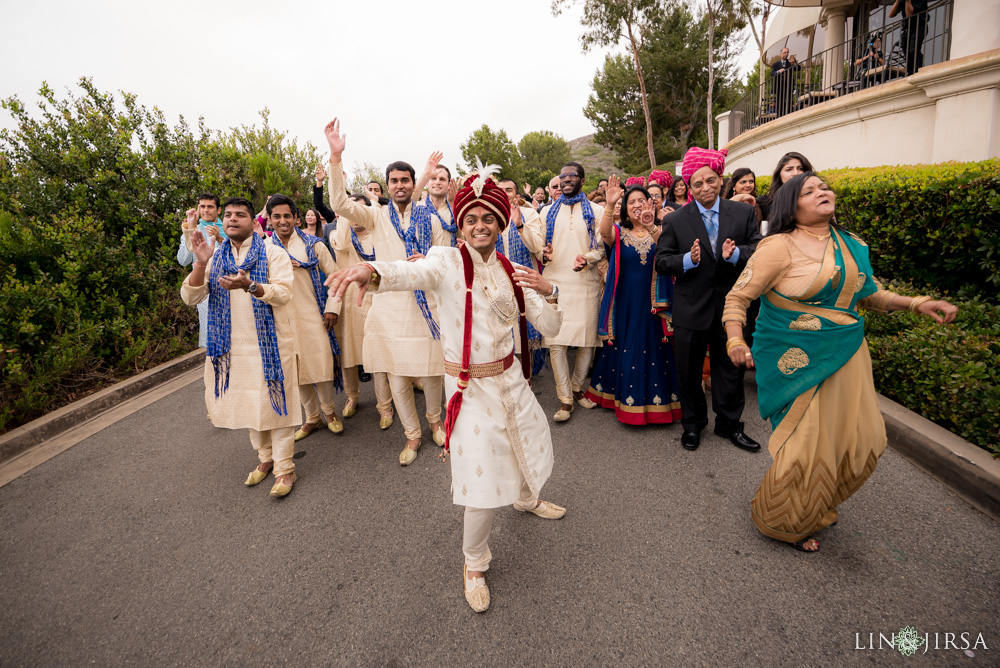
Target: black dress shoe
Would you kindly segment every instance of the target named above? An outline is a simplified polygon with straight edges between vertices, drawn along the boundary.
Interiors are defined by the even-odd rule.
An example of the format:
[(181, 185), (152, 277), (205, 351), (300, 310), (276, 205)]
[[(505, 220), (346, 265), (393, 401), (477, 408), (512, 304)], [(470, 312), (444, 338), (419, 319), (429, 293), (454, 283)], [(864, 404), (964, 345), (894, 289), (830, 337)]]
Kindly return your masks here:
[(359, 365), (359, 382), (368, 382), (372, 380), (372, 374), (365, 372), (365, 371), (363, 366)]
[(753, 452), (760, 451), (761, 445), (741, 431), (736, 431), (730, 433), (717, 430), (714, 432), (718, 435), (728, 439), (736, 446), (747, 451)]
[(700, 443), (700, 432), (696, 429), (688, 429), (686, 428), (683, 433), (681, 439), (681, 444), (683, 448), (692, 451), (697, 449)]

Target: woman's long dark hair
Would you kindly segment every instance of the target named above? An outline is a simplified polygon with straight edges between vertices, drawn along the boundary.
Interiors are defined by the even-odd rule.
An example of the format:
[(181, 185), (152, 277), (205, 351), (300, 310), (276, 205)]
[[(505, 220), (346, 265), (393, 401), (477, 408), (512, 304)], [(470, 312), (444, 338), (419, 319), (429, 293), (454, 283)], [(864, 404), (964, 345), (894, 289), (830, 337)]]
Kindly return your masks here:
[(728, 185), (723, 196), (724, 199), (730, 199), (733, 197), (736, 184), (744, 177), (748, 174), (754, 176), (754, 188), (751, 195), (755, 197), (757, 196), (755, 174), (750, 168), (740, 168), (735, 170), (731, 177)]
[[(805, 182), (812, 177), (822, 178), (812, 171), (808, 171), (791, 178), (774, 196), (771, 205), (768, 231), (767, 236), (792, 232), (796, 226), (796, 216), (800, 194)], [(830, 224), (838, 230), (842, 229), (836, 222), (835, 216), (831, 216)]]
[(805, 172), (815, 172), (814, 168), (806, 157), (800, 153), (792, 151), (785, 154), (779, 160), (772, 176), (769, 192), (770, 198), (773, 201), (777, 191), (782, 187), (781, 176), (781, 172), (784, 166), (793, 159), (799, 160)]
[(649, 192), (645, 187), (638, 185), (633, 185), (626, 190), (622, 197), (620, 205), (620, 226), (626, 229), (631, 229), (633, 225), (628, 215), (627, 204), (630, 195), (635, 192), (642, 192), (645, 196), (647, 200), (651, 199)]
[[(324, 219), (318, 210), (314, 208), (311, 208), (306, 211), (312, 211), (315, 217), (315, 225), (317, 233), (315, 236), (322, 236), (323, 224)], [(306, 221), (304, 216), (302, 222), (302, 227), (304, 231), (308, 223)]]
[[(669, 197), (665, 196), (665, 201), (670, 201), (679, 204), (684, 205), (688, 203), (689, 188), (686, 182), (679, 178), (672, 185), (670, 189)], [(684, 193), (681, 197), (681, 201), (677, 201), (675, 193), (675, 189), (679, 183), (684, 185)]]

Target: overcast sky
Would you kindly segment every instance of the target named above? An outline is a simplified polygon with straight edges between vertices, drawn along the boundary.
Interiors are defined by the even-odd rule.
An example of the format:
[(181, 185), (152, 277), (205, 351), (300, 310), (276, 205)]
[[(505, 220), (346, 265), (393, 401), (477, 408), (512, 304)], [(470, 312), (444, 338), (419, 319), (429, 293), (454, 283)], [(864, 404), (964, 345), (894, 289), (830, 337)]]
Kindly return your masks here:
[[(594, 132), (583, 112), (595, 71), (602, 66), (605, 52), (581, 53), (578, 7), (553, 18), (549, 0), (514, 0), (483, 2), (464, 0), (381, 1), (305, 0), (266, 2), (255, 0), (176, 0), (153, 3), (142, 0), (111, 0), (19, 2), (3, 0), (4, 40), (0, 41), (0, 97), (15, 94), (31, 104), (42, 81), (47, 81), (61, 97), (82, 76), (91, 76), (100, 90), (135, 92), (143, 105), (160, 107), (172, 123), (181, 114), (193, 125), (200, 115), (213, 130), (259, 122), (258, 110), (268, 106), (272, 125), (327, 151), (321, 128), (337, 115), (347, 136), (346, 163), (369, 161), (381, 165), (399, 159), (411, 161), (418, 171), (432, 150), (442, 150), (450, 167), (461, 161), (459, 146), (483, 123), (506, 132), (516, 142), (528, 131), (552, 130), (568, 140)], [(9, 128), (11, 117), (1, 111), (0, 124)]]

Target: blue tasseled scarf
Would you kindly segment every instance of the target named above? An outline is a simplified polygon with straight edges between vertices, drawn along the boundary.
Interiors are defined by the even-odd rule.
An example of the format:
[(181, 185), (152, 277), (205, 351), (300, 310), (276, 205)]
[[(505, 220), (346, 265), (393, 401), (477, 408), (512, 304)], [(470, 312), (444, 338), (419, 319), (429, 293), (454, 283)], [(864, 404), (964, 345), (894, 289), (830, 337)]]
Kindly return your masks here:
[[(417, 253), (426, 255), (433, 243), (432, 229), (430, 213), (427, 207), (417, 204), (411, 205), (411, 215), (409, 228), (404, 232), (401, 225), (399, 214), (396, 209), (395, 202), (389, 202), (388, 207), (390, 220), (400, 238), (404, 243), (407, 257)], [(415, 289), (414, 293), (419, 307), (435, 341), (440, 338), (440, 330), (431, 313), (424, 291)]]

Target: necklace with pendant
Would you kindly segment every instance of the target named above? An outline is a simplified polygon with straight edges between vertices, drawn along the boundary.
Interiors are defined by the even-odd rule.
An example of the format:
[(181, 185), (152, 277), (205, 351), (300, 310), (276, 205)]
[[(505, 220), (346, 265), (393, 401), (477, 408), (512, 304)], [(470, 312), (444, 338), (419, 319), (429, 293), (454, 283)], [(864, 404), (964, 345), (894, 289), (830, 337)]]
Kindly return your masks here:
[(812, 233), (807, 230), (803, 228), (798, 228), (799, 230), (812, 237), (820, 241), (825, 241), (830, 238), (832, 233), (828, 232), (827, 234), (823, 235), (819, 235)]

